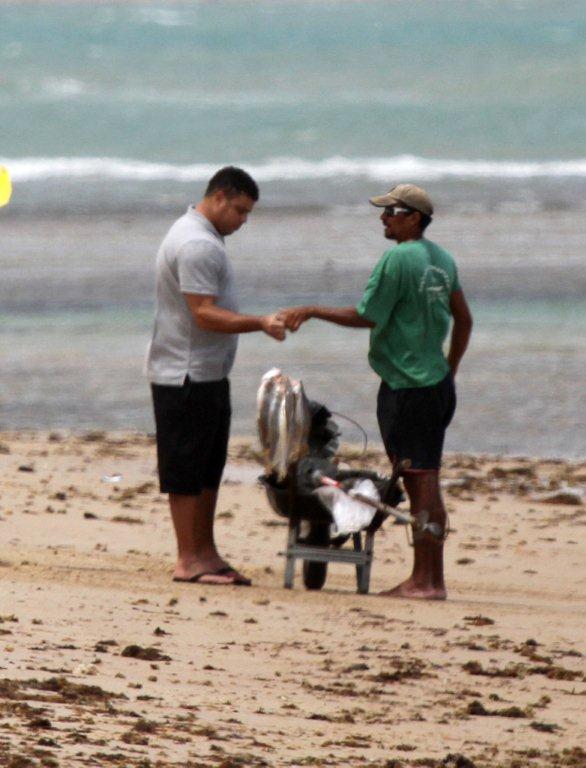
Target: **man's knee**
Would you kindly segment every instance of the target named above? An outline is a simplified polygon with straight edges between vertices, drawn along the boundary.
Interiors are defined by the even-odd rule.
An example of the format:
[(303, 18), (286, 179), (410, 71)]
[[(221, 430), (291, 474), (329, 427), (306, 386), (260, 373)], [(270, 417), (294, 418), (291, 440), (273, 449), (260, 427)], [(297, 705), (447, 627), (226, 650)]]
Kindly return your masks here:
[(423, 497), (428, 498), (431, 496), (439, 497), (440, 490), (439, 479), (439, 470), (423, 470), (421, 471), (411, 471), (404, 473), (403, 478), (406, 490), (410, 499)]

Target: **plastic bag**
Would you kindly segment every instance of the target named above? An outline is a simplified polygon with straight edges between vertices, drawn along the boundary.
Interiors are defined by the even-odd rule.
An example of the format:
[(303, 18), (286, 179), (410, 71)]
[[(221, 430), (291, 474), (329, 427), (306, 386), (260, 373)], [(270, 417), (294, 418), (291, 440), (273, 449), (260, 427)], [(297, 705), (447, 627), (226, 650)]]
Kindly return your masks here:
[[(353, 498), (340, 488), (325, 486), (316, 490), (317, 495), (332, 515), (334, 522), (336, 535), (348, 535), (362, 530), (370, 525), (376, 512), (375, 508)], [(352, 491), (379, 501), (380, 496), (372, 480), (368, 479), (362, 479), (353, 484)]]

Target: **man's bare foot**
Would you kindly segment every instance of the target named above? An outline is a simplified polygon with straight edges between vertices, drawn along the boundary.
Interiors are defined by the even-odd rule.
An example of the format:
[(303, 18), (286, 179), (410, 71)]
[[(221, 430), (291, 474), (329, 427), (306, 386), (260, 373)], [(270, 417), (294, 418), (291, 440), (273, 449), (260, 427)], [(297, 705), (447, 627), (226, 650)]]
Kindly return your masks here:
[(389, 590), (383, 591), (377, 594), (383, 597), (389, 597), (411, 599), (440, 600), (445, 600), (447, 596), (446, 588), (438, 588), (430, 586), (423, 587), (415, 585), (410, 579)]

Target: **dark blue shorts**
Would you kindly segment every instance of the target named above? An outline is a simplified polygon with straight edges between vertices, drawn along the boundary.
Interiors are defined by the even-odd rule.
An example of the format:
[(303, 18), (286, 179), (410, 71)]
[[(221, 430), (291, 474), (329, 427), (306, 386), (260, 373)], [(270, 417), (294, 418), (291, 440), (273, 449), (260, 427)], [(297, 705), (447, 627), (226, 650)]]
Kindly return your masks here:
[(174, 493), (186, 495), (199, 495), (203, 489), (215, 489), (219, 487), (226, 460), (230, 428), (231, 413), (229, 381), (193, 382), (187, 378), (183, 386), (151, 385), (156, 426), (158, 466), (161, 493)]
[(440, 470), (445, 432), (454, 414), (456, 406), (456, 393), (452, 376), (450, 372), (442, 381), (433, 386), (416, 388), (392, 389), (383, 381), (379, 389), (377, 405), (377, 417), (382, 438), (388, 456), (393, 463), (407, 459), (411, 462), (410, 469), (418, 471)]

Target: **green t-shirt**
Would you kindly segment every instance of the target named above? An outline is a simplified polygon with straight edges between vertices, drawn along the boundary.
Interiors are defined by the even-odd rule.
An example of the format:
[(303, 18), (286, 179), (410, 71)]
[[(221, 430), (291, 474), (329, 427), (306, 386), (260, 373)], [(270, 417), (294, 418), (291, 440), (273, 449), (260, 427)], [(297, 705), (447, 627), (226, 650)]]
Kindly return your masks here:
[(385, 253), (373, 271), (357, 309), (360, 315), (374, 323), (370, 336), (369, 362), (374, 371), (392, 388), (433, 386), (447, 375), (449, 367), (443, 352), (443, 344), (448, 332), (451, 318), (449, 295), (460, 288), (455, 262), (451, 255), (430, 240), (404, 241)]

